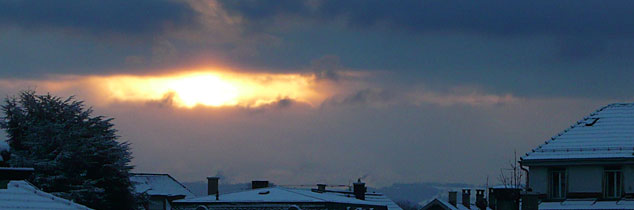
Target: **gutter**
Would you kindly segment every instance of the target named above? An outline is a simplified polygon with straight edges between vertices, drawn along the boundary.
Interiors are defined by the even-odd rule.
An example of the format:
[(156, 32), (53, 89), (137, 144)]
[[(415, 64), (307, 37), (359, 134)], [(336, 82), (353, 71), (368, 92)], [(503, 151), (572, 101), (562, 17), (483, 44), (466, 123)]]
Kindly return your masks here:
[(526, 179), (525, 188), (526, 192), (528, 192), (532, 191), (532, 188), (531, 190), (529, 186), (529, 182), (530, 184), (529, 179), (530, 181), (529, 177), (530, 175), (528, 169), (524, 168), (524, 166), (520, 164), (520, 169), (524, 171), (525, 173), (526, 171)]

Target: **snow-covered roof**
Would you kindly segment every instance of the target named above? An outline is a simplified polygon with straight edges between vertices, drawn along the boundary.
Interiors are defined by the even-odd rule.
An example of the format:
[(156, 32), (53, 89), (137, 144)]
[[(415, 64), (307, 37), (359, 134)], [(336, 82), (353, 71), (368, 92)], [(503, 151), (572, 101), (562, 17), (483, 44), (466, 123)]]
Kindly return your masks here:
[(432, 206), (438, 205), (442, 206), (446, 209), (453, 210), (458, 210), (458, 208), (443, 200), (438, 198), (435, 198), (431, 200), (423, 205), (422, 209), (425, 210), (429, 209)]
[(130, 179), (135, 188), (135, 192), (140, 193), (147, 193), (148, 195), (169, 196), (185, 196), (185, 198), (192, 198), (196, 196), (179, 182), (168, 174), (161, 174), (139, 173), (131, 175)]
[[(479, 209), (476, 205), (472, 204), (471, 204), (469, 209), (460, 202), (457, 202), (457, 205), (455, 206), (452, 205), (448, 202), (438, 198), (435, 198), (425, 204), (422, 209), (427, 210), (425, 209), (429, 209), (432, 205), (439, 205), (443, 206), (447, 209), (452, 210), (475, 210)], [(490, 210), (489, 206), (485, 209)]]
[(634, 210), (634, 200), (630, 200), (626, 199), (617, 201), (608, 201), (586, 200), (582, 199), (574, 200), (569, 199), (561, 202), (543, 202), (539, 204), (539, 209), (542, 210), (596, 210)]
[(601, 159), (611, 159), (634, 158), (634, 103), (618, 103), (608, 105), (592, 113), (547, 141), (524, 156), (521, 160), (525, 162), (547, 160)]
[(39, 190), (34, 186), (25, 181), (10, 181), (8, 184), (7, 189), (0, 189), (0, 209), (4, 210), (33, 209), (45, 209), (50, 210), (61, 209), (68, 210), (77, 209), (88, 210), (89, 208), (71, 201), (57, 197)]
[[(383, 194), (379, 193), (366, 193), (365, 197), (365, 201), (371, 202), (377, 204), (375, 205), (380, 205), (387, 206), (388, 210), (402, 210), (395, 202)], [(354, 194), (353, 196), (351, 191), (326, 191), (322, 193), (337, 195), (338, 196), (339, 196), (348, 198), (350, 195), (350, 198), (354, 198)]]
[(387, 206), (388, 210), (402, 210), (393, 200), (382, 194), (378, 194), (376, 195), (367, 195), (365, 196), (365, 200), (371, 202), (376, 203), (380, 205), (384, 205)]
[(254, 189), (240, 192), (221, 194), (217, 201), (215, 195), (205, 196), (196, 198), (176, 200), (174, 203), (250, 203), (316, 203), (323, 202), (344, 203), (364, 205), (381, 205), (374, 202), (345, 197), (328, 193), (319, 193), (304, 189), (295, 189), (280, 187), (271, 187), (267, 188)]

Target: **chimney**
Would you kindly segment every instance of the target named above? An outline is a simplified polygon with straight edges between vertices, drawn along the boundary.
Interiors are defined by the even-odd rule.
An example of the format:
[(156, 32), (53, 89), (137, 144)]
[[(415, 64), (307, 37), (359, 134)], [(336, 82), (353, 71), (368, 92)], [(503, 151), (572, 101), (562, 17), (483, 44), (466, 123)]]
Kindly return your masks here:
[(469, 189), (462, 189), (462, 203), (465, 207), (470, 209), (471, 205), (470, 204), (471, 190)]
[(317, 192), (322, 193), (326, 191), (326, 184), (317, 184)]
[(268, 188), (269, 186), (269, 181), (261, 180), (255, 180), (253, 181), (252, 182), (252, 189)]
[(365, 188), (365, 183), (361, 182), (359, 178), (358, 181), (354, 183), (353, 184), (353, 194), (354, 194), (356, 199), (365, 200), (365, 194), (367, 190), (366, 186)]
[(496, 210), (496, 200), (495, 192), (493, 188), (489, 188), (488, 199), (488, 207), (493, 210)]
[(457, 192), (455, 191), (449, 191), (448, 196), (448, 202), (455, 207), (457, 207)]
[(486, 210), (487, 204), (487, 203), (484, 197), (485, 190), (481, 189), (476, 189), (476, 206), (481, 210)]
[(218, 187), (219, 185), (219, 177), (207, 177), (208, 183), (208, 195), (214, 195), (219, 193)]

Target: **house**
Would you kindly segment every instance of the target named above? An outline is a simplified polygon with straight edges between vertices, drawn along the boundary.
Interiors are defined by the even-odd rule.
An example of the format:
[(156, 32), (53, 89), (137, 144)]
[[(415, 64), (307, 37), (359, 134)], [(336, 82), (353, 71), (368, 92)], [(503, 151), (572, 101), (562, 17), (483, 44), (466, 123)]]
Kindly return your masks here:
[(0, 209), (4, 210), (33, 209), (42, 209), (53, 210), (57, 209), (72, 210), (90, 210), (90, 208), (50, 194), (42, 191), (28, 182), (23, 180), (33, 172), (33, 168), (0, 168)]
[(520, 159), (520, 163), (524, 170), (528, 170), (527, 184), (529, 192), (536, 195), (541, 201), (538, 208), (551, 210), (560, 209), (634, 209), (634, 181), (634, 104), (628, 103), (619, 103), (605, 106), (576, 122), (571, 126), (528, 153)]
[(268, 181), (252, 181), (252, 189), (246, 191), (224, 194), (220, 194), (217, 189), (218, 183), (218, 178), (209, 178), (208, 196), (188, 199), (177, 200), (173, 202), (174, 209), (187, 210), (232, 209), (250, 210), (248, 209), (280, 209), (284, 210), (315, 209), (339, 209), (344, 210), (348, 209), (371, 210), (388, 210), (387, 206), (379, 202), (369, 201), (358, 198), (365, 196), (365, 188), (364, 184), (357, 184), (357, 190), (355, 196), (344, 196), (334, 193), (318, 192), (308, 189), (296, 189), (277, 186), (269, 186)]
[(476, 197), (475, 202), (471, 202), (471, 189), (463, 189), (461, 195), (460, 203), (458, 202), (457, 195), (457, 191), (449, 191), (448, 199), (447, 201), (437, 198), (431, 200), (424, 204), (421, 210), (488, 210), (492, 209), (487, 206), (487, 202), (485, 196), (485, 189), (476, 189)]
[(134, 173), (130, 178), (136, 193), (147, 195), (148, 199), (143, 207), (148, 210), (166, 210), (171, 209), (172, 201), (177, 199), (192, 198), (196, 196), (178, 181), (168, 174), (138, 173)]
[(375, 192), (364, 192), (367, 191), (363, 182), (359, 180), (353, 184), (353, 190), (336, 190), (326, 189), (327, 185), (323, 184), (317, 184), (317, 188), (311, 189), (311, 191), (321, 193), (331, 194), (344, 197), (354, 197), (362, 195), (354, 192), (354, 187), (356, 187), (358, 191), (363, 191), (363, 198), (356, 198), (360, 199), (378, 204), (387, 206), (387, 210), (402, 210), (395, 202), (383, 194)]

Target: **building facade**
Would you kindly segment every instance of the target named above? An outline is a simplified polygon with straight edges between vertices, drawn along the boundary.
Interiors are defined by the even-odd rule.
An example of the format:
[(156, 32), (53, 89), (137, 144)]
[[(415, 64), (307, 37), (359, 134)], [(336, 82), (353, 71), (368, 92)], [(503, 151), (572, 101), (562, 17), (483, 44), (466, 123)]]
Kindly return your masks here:
[(578, 205), (579, 209), (634, 209), (634, 205), (627, 198), (634, 198), (634, 104), (627, 104), (619, 103), (603, 107), (580, 120), (567, 129), (556, 135), (521, 158), (520, 163), (528, 172), (527, 185), (527, 191), (536, 195), (541, 200), (540, 209), (569, 209), (571, 205)]

